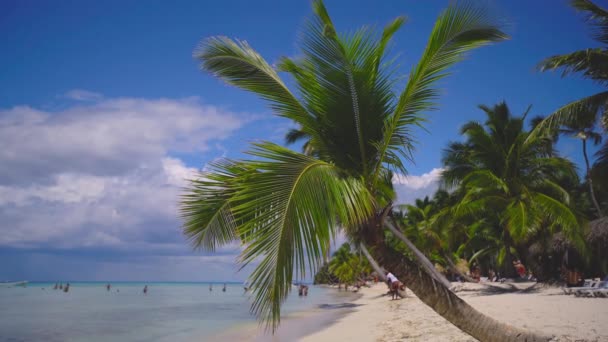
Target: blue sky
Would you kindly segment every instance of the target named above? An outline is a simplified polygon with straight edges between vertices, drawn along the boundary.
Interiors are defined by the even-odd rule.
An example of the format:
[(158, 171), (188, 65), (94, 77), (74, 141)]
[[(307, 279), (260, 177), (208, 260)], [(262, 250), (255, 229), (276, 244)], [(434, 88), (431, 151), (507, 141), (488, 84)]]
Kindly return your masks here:
[[(257, 97), (225, 85), (198, 70), (191, 53), (202, 38), (219, 34), (246, 40), (271, 63), (284, 55), (297, 55), (297, 35), (311, 8), (308, 1), (110, 1), (6, 1), (0, 3), (0, 66), (0, 143), (0, 236), (0, 279), (63, 280), (244, 280), (248, 270), (236, 274), (235, 258), (239, 246), (230, 246), (212, 255), (191, 251), (180, 234), (176, 206), (182, 179), (212, 160), (223, 156), (239, 157), (251, 141), (264, 138), (280, 142), (290, 123), (274, 116)], [(506, 100), (514, 113), (520, 113), (532, 104), (532, 116), (547, 114), (567, 102), (598, 91), (599, 86), (575, 77), (563, 79), (557, 74), (535, 72), (535, 65), (545, 57), (595, 45), (580, 17), (563, 1), (515, 1), (486, 1), (506, 21), (511, 40), (475, 51), (467, 60), (456, 67), (454, 75), (444, 81), (440, 110), (429, 113), (428, 132), (419, 131), (415, 165), (409, 165), (410, 178), (397, 185), (402, 202), (431, 193), (436, 187), (441, 151), (448, 141), (458, 139), (458, 128), (466, 121), (484, 119), (476, 106)], [(326, 4), (339, 30), (350, 30), (366, 24), (381, 26), (397, 15), (406, 15), (409, 21), (394, 38), (392, 51), (398, 54), (403, 74), (407, 73), (422, 51), (436, 17), (449, 1), (380, 1), (326, 0)], [(563, 138), (558, 148), (566, 155), (580, 161), (577, 143)]]

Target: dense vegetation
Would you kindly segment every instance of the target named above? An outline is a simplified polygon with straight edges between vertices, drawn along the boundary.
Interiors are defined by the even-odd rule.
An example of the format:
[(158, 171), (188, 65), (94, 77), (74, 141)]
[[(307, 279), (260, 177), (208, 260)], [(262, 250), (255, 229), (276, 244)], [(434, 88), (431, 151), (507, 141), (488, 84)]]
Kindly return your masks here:
[(352, 253), (349, 243), (345, 243), (335, 251), (330, 261), (324, 264), (315, 275), (314, 280), (314, 284), (337, 284), (340, 289), (343, 284), (345, 289), (348, 289), (348, 286), (358, 284), (366, 281), (373, 271), (367, 260), (358, 253)]

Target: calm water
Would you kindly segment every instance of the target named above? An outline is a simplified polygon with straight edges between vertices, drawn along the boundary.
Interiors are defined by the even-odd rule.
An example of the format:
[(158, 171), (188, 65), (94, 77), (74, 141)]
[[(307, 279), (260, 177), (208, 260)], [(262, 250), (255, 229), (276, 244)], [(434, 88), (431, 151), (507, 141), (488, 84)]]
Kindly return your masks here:
[[(144, 283), (113, 283), (111, 292), (106, 291), (103, 283), (72, 283), (68, 293), (52, 289), (53, 283), (31, 283), (25, 288), (0, 288), (0, 340), (5, 341), (184, 341), (203, 340), (207, 337), (256, 321), (249, 313), (250, 302), (244, 293), (242, 284), (229, 284), (225, 293), (221, 291), (222, 284), (214, 284), (213, 291), (209, 291), (207, 283), (147, 283), (150, 292), (144, 296), (142, 292)], [(329, 304), (341, 303), (345, 298), (337, 296), (336, 290), (311, 287), (308, 297), (299, 298), (295, 290), (284, 307), (285, 314), (308, 310)]]

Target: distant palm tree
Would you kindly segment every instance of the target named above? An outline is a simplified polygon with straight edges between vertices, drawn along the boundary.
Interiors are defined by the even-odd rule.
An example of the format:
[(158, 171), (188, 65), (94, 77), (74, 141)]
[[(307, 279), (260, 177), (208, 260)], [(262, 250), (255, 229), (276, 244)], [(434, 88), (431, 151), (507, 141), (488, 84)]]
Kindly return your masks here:
[(330, 261), (329, 266), (329, 271), (335, 275), (339, 280), (339, 286), (344, 283), (346, 290), (348, 287), (348, 283), (352, 282), (355, 278), (356, 271), (351, 265), (350, 261), (353, 255), (350, 251), (350, 246), (348, 243), (344, 243), (333, 255)]
[(582, 115), (574, 122), (568, 123), (558, 130), (562, 134), (581, 139), (582, 145), (582, 152), (584, 157), (586, 170), (585, 175), (589, 188), (589, 193), (596, 211), (599, 217), (603, 217), (603, 213), (596, 197), (593, 182), (593, 177), (591, 177), (591, 169), (587, 149), (587, 141), (590, 140), (595, 145), (599, 145), (602, 141), (602, 135), (595, 130), (596, 123), (595, 122), (595, 115), (587, 115), (587, 117)]
[[(563, 77), (572, 73), (579, 73), (584, 77), (592, 80), (603, 86), (608, 86), (608, 10), (600, 7), (588, 0), (572, 0), (571, 3), (574, 8), (585, 13), (587, 22), (594, 28), (593, 38), (600, 43), (600, 47), (582, 50), (563, 55), (556, 55), (543, 60), (539, 66), (541, 71), (561, 69)], [(608, 133), (608, 91), (604, 91), (567, 104), (548, 117), (543, 123), (538, 126), (538, 130), (555, 129), (561, 126), (578, 128), (583, 127), (591, 127), (600, 121), (605, 137)], [(590, 188), (590, 193), (597, 211), (600, 217), (605, 216), (596, 199), (593, 189), (593, 185), (590, 175), (588, 158), (585, 157), (587, 169), (586, 175)], [(598, 164), (608, 164), (608, 138), (598, 152)], [(585, 136), (583, 143), (585, 148), (586, 141), (589, 137)]]
[[(222, 37), (213, 37), (205, 40), (195, 54), (202, 68), (228, 83), (253, 92), (269, 102), (275, 114), (292, 120), (300, 126), (288, 136), (292, 140), (304, 139), (305, 155), (271, 143), (255, 143), (249, 160), (214, 162), (211, 170), (192, 182), (184, 195), (181, 205), (185, 221), (183, 230), (195, 246), (209, 250), (238, 239), (246, 246), (240, 260), (245, 264), (257, 264), (249, 279), (255, 289), (252, 310), (274, 330), (280, 321), (280, 306), (289, 293), (292, 279), (303, 276), (308, 268), (312, 273), (327, 254), (331, 240), (341, 226), (357, 247), (400, 275), (417, 296), (452, 323), (481, 340), (539, 340), (538, 336), (511, 328), (479, 313), (438, 281), (426, 267), (421, 267), (386, 244), (384, 227), (402, 235), (387, 219), (392, 209), (391, 170), (405, 171), (404, 162), (411, 159), (413, 127), (423, 124), (421, 113), (435, 107), (438, 94), (435, 84), (448, 75), (448, 68), (464, 58), (466, 51), (506, 38), (486, 12), (470, 3), (449, 6), (437, 19), (424, 53), (410, 74), (404, 89), (395, 92), (396, 83), (402, 79), (394, 74), (398, 68), (386, 58), (386, 50), (393, 35), (405, 21), (401, 16), (388, 24), (380, 34), (366, 27), (346, 35), (338, 34), (322, 1), (313, 1), (315, 17), (306, 23), (301, 42), (301, 53), (295, 58), (282, 58), (273, 68), (245, 42)], [(293, 77), (294, 92), (280, 78), (277, 71), (286, 72)]]
[[(528, 139), (529, 133), (524, 130), (524, 122), (527, 113), (520, 117), (512, 116), (505, 102), (492, 107), (480, 106), (487, 116), (485, 124), (470, 122), (463, 126), (462, 133), (466, 138), (465, 142), (456, 142), (450, 144), (444, 155), (444, 170), (442, 177), (445, 184), (449, 186), (459, 186), (465, 194), (453, 210), (458, 215), (474, 215), (495, 221), (500, 227), (498, 239), (503, 242), (499, 252), (499, 263), (504, 264), (508, 276), (514, 276), (514, 269), (509, 265), (513, 259), (513, 250), (519, 247), (544, 226), (545, 220), (550, 220), (552, 229), (562, 229), (570, 239), (580, 246), (583, 242), (580, 226), (577, 217), (571, 209), (569, 193), (559, 184), (560, 177), (576, 178), (575, 166), (566, 159), (555, 156), (552, 150), (553, 141), (541, 136)], [(524, 248), (519, 248), (520, 259), (524, 257)]]

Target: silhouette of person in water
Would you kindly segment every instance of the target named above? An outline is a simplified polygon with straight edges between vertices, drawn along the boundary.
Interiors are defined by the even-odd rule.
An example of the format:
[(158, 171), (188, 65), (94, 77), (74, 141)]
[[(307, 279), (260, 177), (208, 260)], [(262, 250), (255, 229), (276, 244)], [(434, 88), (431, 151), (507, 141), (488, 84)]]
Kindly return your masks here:
[(148, 286), (146, 284), (143, 290), (144, 295), (147, 295), (148, 290)]
[(224, 283), (222, 291), (225, 292), (226, 292), (226, 284)]

